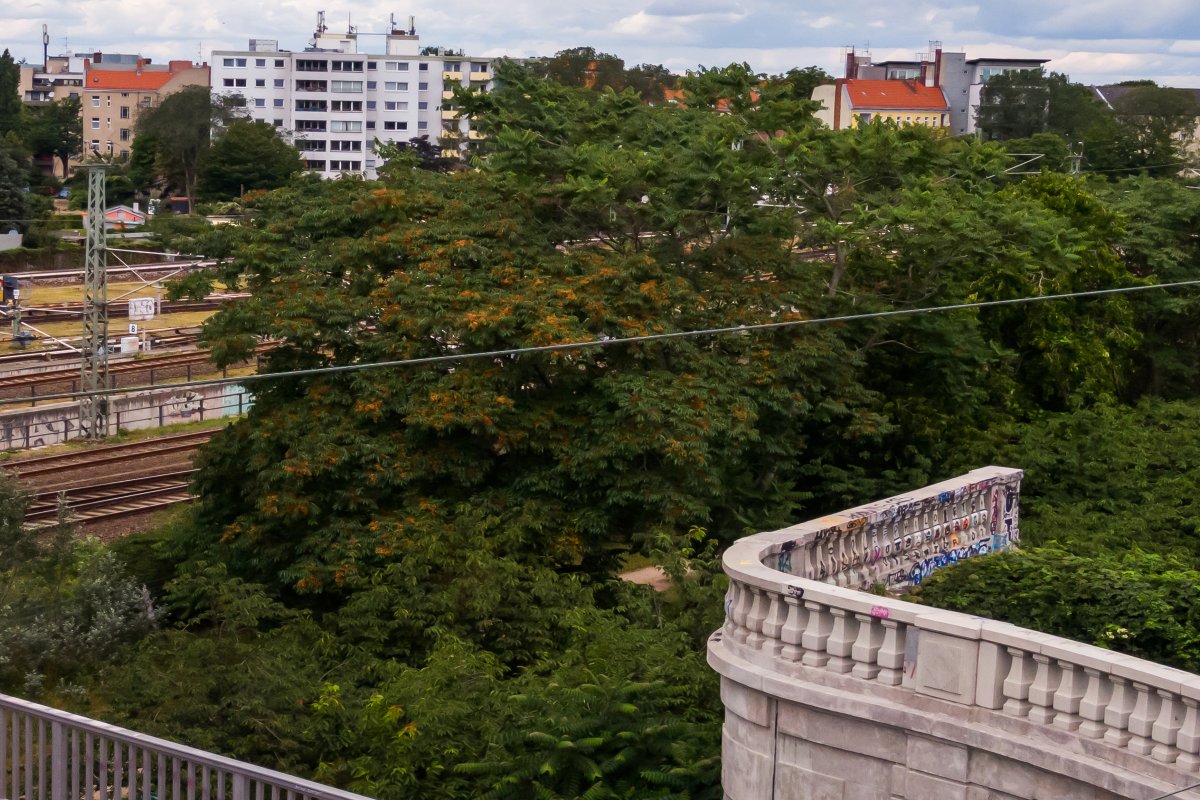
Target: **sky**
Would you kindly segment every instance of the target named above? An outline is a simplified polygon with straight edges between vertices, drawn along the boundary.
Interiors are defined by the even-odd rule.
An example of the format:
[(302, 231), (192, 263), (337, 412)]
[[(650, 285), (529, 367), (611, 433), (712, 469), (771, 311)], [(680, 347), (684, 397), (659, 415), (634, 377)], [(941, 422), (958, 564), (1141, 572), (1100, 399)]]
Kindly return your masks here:
[[(1074, 81), (1094, 84), (1149, 78), (1167, 86), (1200, 87), (1200, 13), (1194, 0), (996, 0), (975, 4), (935, 0), (613, 0), (580, 4), (569, 0), (408, 0), (407, 6), (373, 1), (334, 5), (335, 0), (275, 0), (265, 3), (238, 0), (201, 0), (197, 5), (159, 0), (0, 0), (4, 6), (0, 48), (8, 48), (16, 58), (42, 63), (42, 24), (49, 25), (50, 55), (95, 51), (139, 53), (161, 63), (171, 58), (209, 61), (213, 49), (245, 49), (249, 38), (277, 39), (283, 49), (302, 50), (311, 38), (319, 9), (325, 11), (329, 31), (343, 31), (352, 23), (361, 33), (386, 31), (392, 13), (402, 28), (413, 14), (422, 44), (465, 49), (469, 55), (526, 57), (587, 45), (624, 58), (627, 64), (655, 63), (675, 71), (747, 61), (757, 71), (775, 73), (815, 64), (839, 76), (846, 46), (869, 52), (874, 59), (912, 59), (939, 40), (946, 50), (965, 51), (968, 57), (1050, 58), (1049, 69), (1068, 74)], [(379, 52), (382, 37), (360, 36), (360, 50)]]

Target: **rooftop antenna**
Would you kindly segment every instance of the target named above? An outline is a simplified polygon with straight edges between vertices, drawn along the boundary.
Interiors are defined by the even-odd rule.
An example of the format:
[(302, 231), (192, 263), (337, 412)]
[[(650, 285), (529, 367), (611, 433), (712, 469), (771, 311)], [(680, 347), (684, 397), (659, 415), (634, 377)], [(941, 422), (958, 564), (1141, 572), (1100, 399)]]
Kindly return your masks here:
[(325, 14), (324, 9), (318, 12), (318, 19), (316, 28), (316, 32), (318, 36), (325, 33), (327, 29), (325, 22)]
[(48, 47), (50, 39), (48, 32), (48, 28), (47, 24), (42, 24), (42, 31), (43, 55), (43, 70), (48, 70)]

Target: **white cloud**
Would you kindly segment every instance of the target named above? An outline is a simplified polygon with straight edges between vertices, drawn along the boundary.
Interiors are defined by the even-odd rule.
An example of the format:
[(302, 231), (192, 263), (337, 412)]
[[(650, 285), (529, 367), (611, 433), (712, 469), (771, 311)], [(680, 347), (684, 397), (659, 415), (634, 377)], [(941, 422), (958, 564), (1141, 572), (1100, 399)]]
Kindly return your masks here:
[[(676, 69), (742, 61), (766, 72), (813, 64), (838, 72), (842, 45), (870, 43), (877, 58), (889, 52), (908, 59), (934, 39), (949, 49), (965, 49), (971, 57), (986, 55), (1054, 58), (1049, 67), (1084, 82), (1127, 78), (1182, 79), (1200, 87), (1200, 51), (1200, 19), (1193, 0), (1010, 0), (965, 4), (958, 0), (920, 0), (891, 4), (853, 0), (643, 0), (614, 0), (601, 4), (519, 0), (502, 3), (480, 0), (408, 0), (400, 25), (413, 13), (424, 44), (460, 47), (477, 54), (550, 55), (561, 49), (586, 45), (621, 56), (629, 63), (663, 63)], [(278, 0), (264, 4), (215, 0), (185, 6), (163, 0), (36, 0), (20, 5), (14, 0), (6, 11), (0, 46), (32, 61), (41, 61), (41, 24), (49, 24), (52, 55), (64, 50), (64, 37), (74, 51), (140, 52), (155, 59), (208, 57), (212, 49), (244, 48), (249, 37), (276, 38), (284, 48), (301, 50), (311, 36), (318, 9), (325, 8), (330, 30), (344, 30), (348, 22), (363, 31), (382, 32), (395, 5), (369, 0), (338, 8), (322, 0)], [(362, 37), (365, 49), (379, 49), (380, 37)]]

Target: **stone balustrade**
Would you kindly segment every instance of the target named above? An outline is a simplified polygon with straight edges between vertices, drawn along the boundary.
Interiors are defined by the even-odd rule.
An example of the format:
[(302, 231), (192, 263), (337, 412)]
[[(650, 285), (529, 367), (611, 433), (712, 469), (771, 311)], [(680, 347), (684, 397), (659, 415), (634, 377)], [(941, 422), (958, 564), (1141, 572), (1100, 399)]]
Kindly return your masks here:
[[(722, 783), (730, 800), (843, 797), (904, 798), (1154, 798), (1200, 781), (1200, 676), (1001, 622), (936, 609), (847, 587), (916, 582), (928, 571), (924, 562), (956, 548), (1001, 549), (1019, 538), (1016, 514), (1020, 471), (988, 468), (917, 492), (783, 530), (743, 538), (726, 551), (723, 564), (730, 579), (725, 625), (709, 639), (709, 662), (721, 675), (726, 712)], [(1174, 797), (1200, 799), (1200, 793), (1184, 791)]]

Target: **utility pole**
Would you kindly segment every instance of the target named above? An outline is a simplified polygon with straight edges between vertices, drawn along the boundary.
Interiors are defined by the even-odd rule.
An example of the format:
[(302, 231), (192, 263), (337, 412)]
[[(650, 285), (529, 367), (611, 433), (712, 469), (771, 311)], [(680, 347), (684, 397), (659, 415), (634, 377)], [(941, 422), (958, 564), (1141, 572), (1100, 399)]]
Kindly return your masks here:
[(108, 398), (104, 392), (111, 386), (108, 365), (108, 326), (105, 215), (105, 169), (101, 165), (89, 168), (86, 253), (84, 275), (84, 300), (80, 390), (84, 395), (80, 403), (80, 418), (81, 436), (95, 441), (104, 438), (108, 428)]

